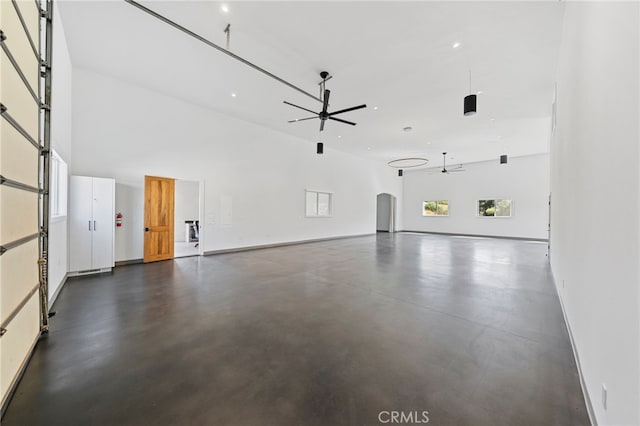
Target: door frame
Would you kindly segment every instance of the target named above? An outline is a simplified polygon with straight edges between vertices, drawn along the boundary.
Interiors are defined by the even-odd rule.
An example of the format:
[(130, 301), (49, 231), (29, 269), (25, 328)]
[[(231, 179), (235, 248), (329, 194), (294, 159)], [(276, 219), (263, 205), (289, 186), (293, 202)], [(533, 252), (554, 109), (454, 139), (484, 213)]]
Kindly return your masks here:
[[(391, 233), (396, 232), (396, 215), (397, 201), (397, 197), (390, 193), (383, 192), (376, 194), (376, 232), (387, 232)], [(377, 228), (377, 219), (378, 197), (382, 195), (383, 196), (387, 196), (389, 200), (389, 222), (387, 225), (388, 230), (384, 230), (378, 231)]]
[[(198, 251), (197, 255), (201, 256), (205, 255), (204, 245), (205, 233), (204, 219), (205, 217), (205, 181), (196, 179), (192, 180), (190, 179), (176, 178), (173, 180), (178, 181), (189, 182), (198, 184), (198, 216), (199, 230)], [(174, 200), (174, 211), (175, 209), (175, 198)], [(192, 255), (188, 257), (192, 257), (196, 255)], [(176, 258), (175, 253), (174, 254), (174, 258)], [(175, 247), (175, 240), (174, 245)]]
[(206, 230), (205, 221), (205, 180), (198, 180), (199, 184), (199, 236), (198, 255), (201, 256), (205, 255), (205, 249), (204, 251), (205, 243)]

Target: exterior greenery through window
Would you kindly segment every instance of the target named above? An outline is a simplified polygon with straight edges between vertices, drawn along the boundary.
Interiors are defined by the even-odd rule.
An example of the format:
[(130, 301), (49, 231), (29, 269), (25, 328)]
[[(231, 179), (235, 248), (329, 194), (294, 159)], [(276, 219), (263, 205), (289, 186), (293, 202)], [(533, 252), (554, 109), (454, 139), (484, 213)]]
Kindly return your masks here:
[(332, 194), (327, 192), (307, 191), (306, 192), (306, 217), (330, 217), (332, 212)]
[(490, 200), (478, 200), (478, 206), (477, 215), (483, 217), (511, 217), (512, 204), (512, 200), (502, 199), (492, 199)]
[(423, 216), (449, 216), (449, 200), (431, 200), (429, 201), (423, 201)]

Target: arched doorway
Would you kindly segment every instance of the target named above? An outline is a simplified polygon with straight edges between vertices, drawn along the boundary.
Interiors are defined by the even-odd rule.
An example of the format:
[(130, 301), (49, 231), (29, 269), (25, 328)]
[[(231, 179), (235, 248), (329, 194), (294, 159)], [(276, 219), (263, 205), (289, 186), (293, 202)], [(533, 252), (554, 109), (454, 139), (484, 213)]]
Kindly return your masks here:
[(396, 197), (387, 193), (382, 193), (377, 195), (377, 203), (376, 226), (377, 232), (395, 232)]

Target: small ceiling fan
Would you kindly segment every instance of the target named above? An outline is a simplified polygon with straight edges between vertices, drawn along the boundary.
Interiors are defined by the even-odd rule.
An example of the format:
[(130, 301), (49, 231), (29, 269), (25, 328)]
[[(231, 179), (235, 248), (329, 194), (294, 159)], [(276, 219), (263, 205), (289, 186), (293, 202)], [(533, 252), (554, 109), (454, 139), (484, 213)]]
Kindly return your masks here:
[(466, 170), (462, 168), (462, 164), (457, 165), (453, 168), (447, 169), (446, 166), (446, 156), (447, 152), (442, 152), (443, 158), (443, 166), (442, 170), (440, 170), (441, 173), (448, 174), (454, 172), (461, 172)]
[(355, 110), (366, 108), (366, 104), (364, 104), (332, 112), (328, 112), (330, 94), (330, 90), (325, 89), (325, 83), (330, 77), (328, 72), (324, 71), (319, 74), (323, 80), (320, 84), (321, 86), (321, 93), (323, 93), (323, 106), (322, 111), (316, 112), (283, 100), (284, 103), (308, 112), (314, 114), (314, 116), (287, 121), (290, 123), (296, 123), (296, 122), (314, 119), (320, 119), (320, 131), (324, 130), (326, 120), (332, 120), (347, 124), (354, 126), (357, 124), (356, 123), (338, 118), (334, 117), (336, 115)]

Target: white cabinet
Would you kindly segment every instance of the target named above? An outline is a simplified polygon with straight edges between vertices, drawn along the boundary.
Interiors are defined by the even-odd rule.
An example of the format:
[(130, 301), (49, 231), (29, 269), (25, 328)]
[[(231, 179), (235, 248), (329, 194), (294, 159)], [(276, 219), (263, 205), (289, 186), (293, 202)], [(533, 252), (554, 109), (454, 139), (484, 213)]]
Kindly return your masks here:
[(114, 267), (115, 206), (115, 183), (113, 179), (79, 176), (72, 176), (70, 182), (69, 207), (69, 266), (70, 272), (80, 272), (102, 270)]

